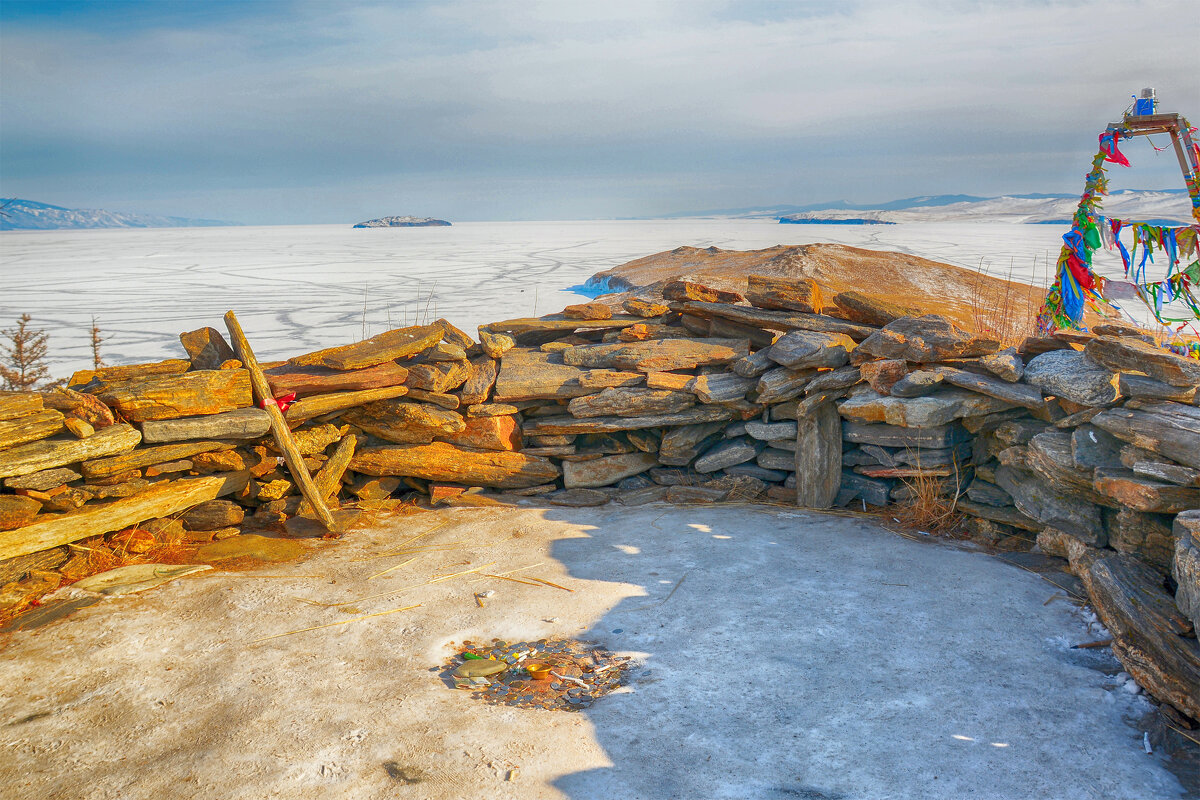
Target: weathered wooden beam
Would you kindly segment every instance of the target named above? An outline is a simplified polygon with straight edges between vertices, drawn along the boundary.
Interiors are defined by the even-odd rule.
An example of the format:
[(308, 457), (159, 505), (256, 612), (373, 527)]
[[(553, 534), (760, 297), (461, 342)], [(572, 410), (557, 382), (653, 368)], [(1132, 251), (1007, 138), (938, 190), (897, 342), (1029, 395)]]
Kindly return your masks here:
[(386, 387), (311, 396), (297, 401), (290, 406), (284, 415), (288, 423), (293, 425), (325, 414), (344, 410), (380, 400), (398, 398), (408, 393), (409, 389), (403, 386)]
[(141, 441), (141, 433), (128, 424), (117, 424), (100, 430), (86, 439), (49, 439), (19, 446), (0, 452), (0, 477), (21, 476), (90, 459), (118, 454), (131, 450)]
[[(249, 373), (254, 393), (271, 418), (271, 427), (276, 443), (301, 491), (326, 529), (333, 532), (336, 526), (332, 516), (320, 495), (304, 462), (303, 456), (296, 445), (283, 415), (274, 399), (269, 386), (247, 339), (233, 311), (228, 311), (224, 317), (235, 351)], [(441, 333), (440, 328), (436, 334), (440, 341)]]
[(102, 505), (83, 506), (80, 510), (0, 534), (0, 561), (70, 543), (78, 540), (111, 532), (151, 519), (167, 516), (216, 497), (224, 481), (216, 477), (201, 477), (161, 483), (133, 496)]

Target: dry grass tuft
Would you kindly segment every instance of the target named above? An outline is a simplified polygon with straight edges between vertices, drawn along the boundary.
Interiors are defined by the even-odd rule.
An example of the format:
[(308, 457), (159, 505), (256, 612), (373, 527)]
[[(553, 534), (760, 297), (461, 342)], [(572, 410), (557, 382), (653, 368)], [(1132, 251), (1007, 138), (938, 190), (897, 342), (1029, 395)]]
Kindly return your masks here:
[(962, 491), (961, 478), (956, 468), (956, 474), (949, 478), (920, 475), (903, 481), (911, 491), (911, 497), (895, 506), (891, 513), (903, 526), (934, 534), (946, 534), (958, 531), (964, 515), (957, 511), (957, 500)]
[(967, 326), (970, 333), (999, 340), (1001, 347), (1018, 346), (1028, 337), (1036, 335), (1038, 307), (1012, 280), (1013, 266), (1011, 262), (1007, 275), (1000, 282), (990, 276), (988, 267), (981, 261), (977, 277), (973, 282), (968, 300), (971, 310), (971, 324)]

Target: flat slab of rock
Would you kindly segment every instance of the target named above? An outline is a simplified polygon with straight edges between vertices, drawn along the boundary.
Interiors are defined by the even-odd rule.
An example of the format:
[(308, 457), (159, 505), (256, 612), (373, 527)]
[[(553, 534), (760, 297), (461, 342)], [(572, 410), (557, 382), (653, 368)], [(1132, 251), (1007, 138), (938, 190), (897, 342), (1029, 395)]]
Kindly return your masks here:
[(1036, 356), (1026, 366), (1023, 381), (1049, 394), (1085, 406), (1101, 406), (1114, 402), (1118, 396), (1118, 377), (1116, 373), (1085, 357), (1083, 353), (1072, 350), (1056, 350)]
[(1145, 376), (1128, 373), (1119, 373), (1119, 387), (1121, 396), (1132, 398), (1168, 400), (1184, 403), (1194, 403), (1197, 393), (1198, 386), (1183, 387), (1171, 385)]
[(85, 461), (81, 464), (81, 471), (86, 478), (93, 480), (115, 476), (128, 471), (156, 464), (170, 462), (188, 458), (201, 453), (232, 449), (236, 446), (234, 442), (214, 441), (190, 441), (157, 445), (148, 447), (141, 447), (116, 455)]
[(92, 436), (85, 439), (67, 438), (46, 439), (0, 451), (0, 477), (16, 477), (100, 457), (124, 453), (133, 449), (141, 440), (141, 433), (128, 424), (118, 424), (99, 430)]
[[(1175, 414), (1160, 407), (1152, 409), (1137, 409), (1128, 407), (1106, 409), (1092, 419), (1091, 424), (1106, 431), (1121, 440), (1141, 448), (1155, 452), (1189, 467), (1200, 469), (1200, 421), (1190, 421), (1186, 406), (1179, 406), (1183, 411)], [(1177, 404), (1163, 402), (1163, 406), (1178, 406)]]
[(521, 318), (489, 323), (480, 327), (481, 336), (484, 332), (491, 334), (506, 334), (513, 337), (521, 337), (527, 334), (552, 333), (567, 333), (579, 330), (604, 330), (622, 328), (645, 322), (644, 318), (637, 316), (614, 315), (611, 319), (591, 320), (571, 319), (558, 314), (539, 318)]
[(1017, 406), (1033, 409), (1040, 408), (1046, 403), (1040, 391), (1032, 386), (1000, 380), (988, 376), (940, 365), (936, 370), (946, 383), (989, 396)]
[(1016, 507), (985, 504), (972, 499), (959, 498), (957, 502), (957, 508), (963, 512), (979, 518), (1033, 532), (1038, 532), (1045, 527), (1041, 522), (1025, 514)]
[(1140, 372), (1153, 379), (1178, 387), (1194, 387), (1200, 384), (1200, 361), (1184, 357), (1137, 338), (1100, 336), (1088, 342), (1083, 352), (1086, 357), (1114, 372)]
[(968, 358), (986, 355), (996, 352), (1000, 347), (997, 341), (971, 335), (940, 315), (928, 315), (920, 317), (902, 317), (893, 321), (859, 344), (858, 353), (864, 356), (897, 359), (921, 363), (937, 362), (955, 358)]
[(923, 428), (913, 428), (884, 424), (865, 424), (848, 421), (843, 421), (842, 430), (843, 438), (847, 441), (866, 444), (875, 444), (888, 447), (923, 448), (945, 448), (961, 442), (969, 441), (971, 437), (966, 430), (957, 424)]
[(746, 433), (754, 439), (768, 441), (782, 439), (795, 439), (797, 435), (797, 423), (789, 421), (766, 423), (752, 420), (745, 423)]
[(438, 435), (436, 439), (460, 446), (491, 450), (522, 450), (522, 435), (520, 426), (513, 416), (490, 416), (488, 417), (470, 417), (465, 420), (465, 428), (457, 433)]
[(737, 303), (745, 299), (740, 293), (733, 291), (728, 291), (687, 280), (671, 280), (664, 285), (662, 291), (664, 299), (676, 301), (696, 301), (720, 303)]
[(910, 315), (914, 311), (876, 296), (854, 291), (847, 291), (834, 295), (833, 302), (845, 319), (873, 326), (885, 326), (899, 318)]
[(800, 330), (794, 330), (784, 334), (770, 347), (767, 356), (775, 362), (791, 369), (841, 367), (849, 361), (849, 353), (855, 349), (855, 341), (845, 334)]
[(104, 403), (112, 407), (131, 423), (213, 414), (253, 406), (249, 373), (243, 369), (198, 371), (102, 384), (96, 393)]
[(274, 396), (279, 397), (293, 392), (302, 397), (315, 394), (390, 387), (403, 384), (408, 376), (408, 368), (393, 361), (389, 361), (367, 368), (347, 371), (318, 366), (296, 366), (287, 364), (263, 371)]
[(564, 350), (562, 356), (564, 364), (577, 367), (612, 368), (651, 372), (691, 369), (696, 367), (729, 364), (749, 354), (749, 342), (745, 340), (715, 339), (671, 339), (634, 343), (576, 346)]
[(806, 330), (846, 334), (856, 341), (866, 339), (878, 329), (868, 326), (860, 325), (824, 315), (777, 311), (719, 303), (693, 302), (672, 303), (672, 309), (701, 318), (718, 317), (740, 323), (766, 329), (783, 331)]
[(694, 466), (695, 470), (702, 473), (709, 473), (728, 468), (754, 460), (765, 447), (763, 443), (744, 437), (740, 437), (719, 443), (695, 461)]
[(1195, 690), (1200, 684), (1200, 649), (1195, 638), (1185, 638), (1179, 609), (1164, 589), (1159, 572), (1128, 554), (1085, 550), (1071, 559), (1073, 570), (1082, 580), (1098, 617), (1113, 635), (1113, 652), (1126, 670), (1157, 699), (1170, 704), (1191, 717), (1200, 716), (1200, 694)]
[(194, 439), (257, 439), (270, 433), (270, 417), (265, 410), (257, 408), (246, 408), (217, 414), (167, 420), (151, 420), (142, 424), (143, 443), (161, 443)]
[(412, 477), (433, 481), (499, 488), (523, 488), (547, 483), (558, 479), (560, 469), (547, 459), (514, 452), (473, 450), (439, 442), (426, 445), (403, 445), (366, 447), (359, 450), (351, 461), (350, 469), (355, 472), (377, 476), (386, 475)]
[(633, 417), (675, 413), (695, 405), (696, 397), (690, 393), (642, 388), (607, 388), (597, 394), (574, 398), (567, 404), (568, 411), (573, 417), (584, 418), (610, 416)]
[(862, 387), (838, 406), (839, 413), (845, 418), (858, 423), (877, 423), (916, 428), (938, 427), (967, 416), (977, 416), (1004, 410), (1013, 407), (1010, 403), (961, 389), (946, 389), (927, 396), (915, 398), (904, 398), (884, 396), (866, 387)]
[(428, 443), (438, 436), (456, 434), (466, 431), (466, 424), (462, 416), (457, 413), (431, 404), (406, 402), (397, 399), (379, 401), (357, 408), (352, 408), (343, 415), (342, 419), (381, 439), (401, 444)]
[(639, 417), (602, 417), (578, 419), (569, 416), (541, 417), (528, 420), (524, 423), (523, 430), (526, 435), (602, 433), (650, 428), (669, 427), (730, 420), (736, 416), (736, 412), (722, 406), (701, 404), (677, 413)]
[(493, 402), (508, 403), (536, 400), (548, 400), (567, 399), (592, 394), (594, 390), (583, 386), (580, 381), (585, 371), (579, 367), (564, 364), (561, 354), (517, 348), (508, 351), (501, 360), (500, 370), (493, 390)]
[(409, 327), (391, 330), (361, 342), (322, 350), (288, 359), (288, 364), (295, 366), (322, 366), (339, 370), (350, 370), (366, 368), (414, 355), (442, 341), (444, 331), (437, 325)]
[(750, 275), (748, 279), (748, 288), (745, 294), (748, 301), (758, 308), (777, 310), (796, 311), (806, 313), (820, 313), (823, 307), (822, 295), (819, 285), (811, 279), (788, 279), (770, 276)]
[(7, 420), (43, 410), (44, 404), (42, 395), (36, 392), (20, 392), (0, 391), (0, 420)]
[(45, 491), (82, 478), (81, 474), (71, 469), (61, 467), (45, 470), (17, 477), (12, 477), (4, 479), (4, 487), (12, 489), (31, 489), (37, 491)]
[(728, 403), (743, 400), (749, 391), (757, 386), (759, 381), (732, 373), (717, 373), (709, 375), (700, 375), (688, 382), (686, 390), (703, 403)]
[(1097, 505), (1074, 497), (1057, 490), (1042, 479), (1030, 473), (1020, 471), (1008, 466), (1001, 466), (996, 471), (997, 484), (1012, 496), (1016, 507), (1028, 516), (1044, 524), (1070, 535), (1091, 546), (1102, 547), (1107, 544), (1107, 535), (1101, 519), (1100, 510)]
[(996, 353), (984, 356), (979, 359), (980, 364), (990, 372), (1005, 381), (1012, 382), (1019, 381), (1024, 373), (1024, 362), (1014, 348), (1010, 347)]
[(587, 461), (563, 462), (563, 479), (565, 488), (592, 488), (611, 485), (625, 478), (642, 473), (659, 464), (654, 454), (638, 452), (627, 454), (609, 456)]
[(827, 405), (797, 420), (796, 448), (793, 456), (796, 482), (796, 501), (799, 506), (811, 508), (829, 508), (834, 505), (842, 483), (842, 449), (841, 422), (836, 409), (831, 405)]
[(1121, 506), (1138, 511), (1171, 514), (1187, 510), (1200, 508), (1200, 488), (1193, 488), (1157, 481), (1138, 475), (1131, 470), (1106, 468), (1095, 470), (1094, 487), (1096, 492), (1116, 500)]
[(22, 416), (0, 421), (0, 450), (35, 441), (49, 437), (63, 429), (65, 421), (64, 416), (61, 412), (51, 409), (42, 409)]

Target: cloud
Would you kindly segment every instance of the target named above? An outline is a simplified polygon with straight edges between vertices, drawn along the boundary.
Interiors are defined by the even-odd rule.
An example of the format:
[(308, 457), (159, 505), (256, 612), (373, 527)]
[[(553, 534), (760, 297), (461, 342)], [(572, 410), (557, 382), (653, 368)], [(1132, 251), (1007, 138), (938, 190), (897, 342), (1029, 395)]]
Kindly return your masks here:
[[(343, 4), (319, 2), (258, 5), (250, 16), (143, 20), (125, 27), (71, 25), (70, 20), (8, 21), (3, 27), (0, 176), (31, 194), (40, 188), (110, 187), (110, 196), (168, 198), (188, 207), (150, 210), (213, 216), (220, 210), (189, 205), (234, 196), (279, 198), (268, 215), (258, 204), (235, 209), (255, 220), (280, 221), (309, 204), (287, 199), (289, 191), (420, 183), (430, 204), (454, 216), (539, 216), (545, 207), (567, 216), (622, 215), (621, 180), (659, 187), (657, 210), (854, 196), (868, 200), (931, 192), (1073, 191), (1094, 147), (1094, 136), (1142, 85), (1156, 85), (1167, 105), (1186, 111), (1200, 99), (1200, 75), (1192, 67), (1194, 42), (1181, 23), (1191, 17), (1190, 2), (958, 2), (738, 3), (704, 2)], [(516, 194), (449, 209), (472, 181), (516, 188)], [(535, 202), (537, 180), (555, 197)], [(1169, 170), (1159, 169), (1150, 178), (1171, 186)]]

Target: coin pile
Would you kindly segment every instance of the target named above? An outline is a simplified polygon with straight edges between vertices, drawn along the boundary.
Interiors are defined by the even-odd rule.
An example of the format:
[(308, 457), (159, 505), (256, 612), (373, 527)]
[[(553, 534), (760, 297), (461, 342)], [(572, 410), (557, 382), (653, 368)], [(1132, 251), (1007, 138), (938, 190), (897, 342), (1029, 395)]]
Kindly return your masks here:
[[(487, 659), (504, 662), (509, 667), (488, 677), (454, 678), (456, 687), (473, 691), (472, 697), (490, 703), (526, 708), (537, 708), (576, 711), (590, 706), (594, 701), (622, 684), (622, 673), (628, 666), (629, 658), (617, 656), (601, 647), (574, 640), (564, 639), (512, 642), (493, 639), (489, 645), (464, 640), (462, 650), (447, 668), (451, 673), (469, 659)], [(535, 680), (522, 664), (541, 664), (549, 667), (551, 675), (548, 680)]]

